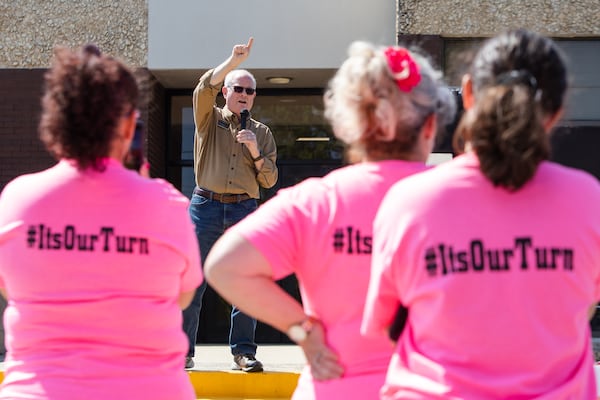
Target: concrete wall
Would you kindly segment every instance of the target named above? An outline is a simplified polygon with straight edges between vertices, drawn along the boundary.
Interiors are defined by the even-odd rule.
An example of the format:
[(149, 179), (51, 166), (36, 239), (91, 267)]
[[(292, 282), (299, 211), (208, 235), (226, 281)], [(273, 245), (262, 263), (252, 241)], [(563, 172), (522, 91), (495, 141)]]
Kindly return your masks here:
[(600, 2), (596, 0), (441, 0), (433, 1), (411, 0), (397, 0), (398, 9), (397, 30), (398, 34), (438, 34), (447, 37), (462, 37), (491, 36), (507, 28), (526, 27), (546, 35), (556, 37), (577, 37), (600, 36)]
[(144, 0), (5, 0), (0, 3), (0, 68), (34, 68), (47, 67), (52, 54), (52, 48), (57, 44), (76, 47), (89, 42), (96, 43), (103, 52), (117, 56), (133, 66), (147, 66), (147, 6)]

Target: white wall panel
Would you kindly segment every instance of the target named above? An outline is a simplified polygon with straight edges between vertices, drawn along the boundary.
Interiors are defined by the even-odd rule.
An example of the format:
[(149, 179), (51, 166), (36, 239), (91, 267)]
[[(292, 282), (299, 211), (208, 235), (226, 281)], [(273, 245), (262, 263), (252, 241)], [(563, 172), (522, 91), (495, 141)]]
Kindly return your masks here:
[(203, 69), (215, 66), (229, 55), (233, 45), (245, 41), (252, 35), (255, 39), (253, 53), (243, 67), (249, 68), (337, 68), (346, 55), (347, 46), (354, 40), (361, 39), (384, 45), (395, 44), (395, 0), (225, 0), (217, 1), (195, 0), (148, 0), (149, 23), (148, 42), (148, 65), (149, 69)]

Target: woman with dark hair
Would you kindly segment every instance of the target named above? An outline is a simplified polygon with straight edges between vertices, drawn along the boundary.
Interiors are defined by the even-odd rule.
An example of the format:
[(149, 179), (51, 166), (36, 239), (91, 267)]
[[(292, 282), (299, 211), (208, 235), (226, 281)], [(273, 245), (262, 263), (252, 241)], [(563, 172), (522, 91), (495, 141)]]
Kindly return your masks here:
[(18, 177), (7, 185), (0, 196), (0, 293), (9, 300), (4, 317), (7, 350), (4, 379), (0, 388), (0, 399), (196, 399), (183, 365), (188, 342), (181, 328), (181, 308), (188, 305), (202, 278), (196, 236), (187, 212), (188, 199), (165, 181), (143, 177), (122, 165), (134, 136), (140, 91), (134, 75), (124, 64), (112, 57), (101, 54), (97, 46), (89, 45), (77, 52), (57, 47), (51, 68), (46, 74), (40, 126), (41, 139), (59, 162), (47, 170)]
[(382, 399), (596, 399), (589, 317), (600, 295), (600, 184), (590, 174), (549, 162), (549, 133), (561, 115), (567, 86), (567, 73), (563, 56), (554, 42), (529, 30), (511, 30), (487, 41), (481, 48), (463, 82), (464, 115), (457, 131), (464, 153), (449, 162), (393, 185), (383, 201), (375, 219), (372, 268), (362, 333), (379, 336), (388, 327), (399, 304), (408, 309), (408, 320), (399, 340), (382, 392)]
[[(389, 338), (364, 339), (359, 332), (369, 275), (373, 218), (381, 199), (391, 184), (404, 177), (424, 170), (437, 133), (453, 117), (454, 99), (441, 80), (441, 74), (418, 52), (399, 47), (380, 48), (366, 42), (354, 42), (349, 50), (349, 55), (331, 81), (325, 95), (325, 115), (331, 123), (335, 135), (347, 144), (355, 163), (332, 172), (322, 178), (311, 178), (293, 187), (280, 190), (276, 196), (225, 233), (208, 255), (205, 272), (209, 283), (227, 299), (243, 308), (246, 312), (284, 332), (303, 349), (308, 365), (301, 375), (293, 399), (374, 399), (383, 383), (392, 348)], [(302, 304), (282, 290), (275, 281), (291, 274), (296, 274), (302, 295)]]

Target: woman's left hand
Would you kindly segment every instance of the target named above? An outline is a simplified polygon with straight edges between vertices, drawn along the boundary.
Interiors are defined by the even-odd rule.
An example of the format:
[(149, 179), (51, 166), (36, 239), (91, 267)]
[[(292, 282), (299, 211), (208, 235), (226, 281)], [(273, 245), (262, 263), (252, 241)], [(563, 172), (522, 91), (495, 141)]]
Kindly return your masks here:
[(344, 372), (343, 366), (339, 363), (337, 354), (327, 345), (325, 333), (323, 325), (319, 322), (315, 322), (312, 329), (304, 342), (300, 344), (304, 352), (307, 361), (310, 367), (313, 378), (317, 380), (326, 380), (340, 378)]

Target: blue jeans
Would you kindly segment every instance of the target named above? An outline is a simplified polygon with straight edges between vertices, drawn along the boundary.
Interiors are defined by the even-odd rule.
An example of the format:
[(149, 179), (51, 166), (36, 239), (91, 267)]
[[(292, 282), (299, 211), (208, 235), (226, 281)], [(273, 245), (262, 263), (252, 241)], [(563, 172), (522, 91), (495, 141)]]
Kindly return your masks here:
[[(203, 265), (211, 248), (224, 231), (258, 208), (256, 199), (251, 199), (236, 203), (225, 204), (193, 193), (190, 204), (189, 213), (193, 221), (200, 248), (202, 264)], [(231, 320), (229, 342), (232, 354), (250, 354), (255, 355), (257, 346), (254, 340), (257, 321), (242, 312), (233, 304), (231, 314)], [(183, 329), (188, 337), (189, 343), (188, 357), (193, 357), (195, 353), (195, 347), (203, 296), (207, 286), (206, 280), (197, 290), (191, 304), (183, 312)]]

